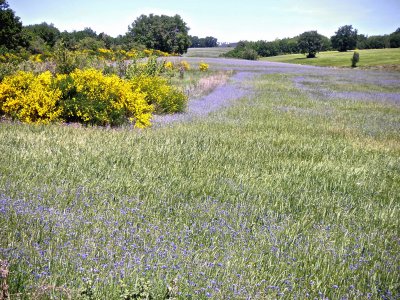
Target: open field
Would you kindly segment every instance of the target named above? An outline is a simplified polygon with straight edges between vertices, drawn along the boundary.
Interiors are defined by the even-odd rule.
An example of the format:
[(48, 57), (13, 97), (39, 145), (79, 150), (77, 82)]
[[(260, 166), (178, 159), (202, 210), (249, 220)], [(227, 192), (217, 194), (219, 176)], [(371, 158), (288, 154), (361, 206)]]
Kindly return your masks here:
[(183, 55), (186, 57), (203, 57), (208, 58), (206, 57), (213, 58), (218, 57), (223, 54), (235, 48), (231, 47), (213, 47), (211, 48), (189, 48), (186, 54)]
[[(299, 64), (319, 66), (342, 67), (351, 67), (351, 60), (353, 53), (352, 51), (344, 52), (330, 51), (328, 52), (321, 52), (317, 54), (317, 58), (313, 59), (307, 59), (305, 55), (301, 54), (293, 54), (262, 58), (263, 61), (277, 62), (281, 62)], [(395, 48), (393, 49), (381, 49), (359, 50), (360, 56), (360, 62), (358, 63), (358, 67), (365, 68), (383, 66), (387, 69), (391, 69), (400, 70), (400, 48)]]
[[(223, 86), (203, 99), (206, 105), (190, 117), (157, 122), (153, 128), (142, 130), (102, 128), (58, 125), (38, 126), (5, 122), (0, 123), (0, 258), (10, 262), (8, 282), (13, 299), (61, 299), (137, 299), (129, 296), (149, 292), (154, 299), (336, 299), (398, 299), (400, 295), (399, 277), (400, 245), (400, 74), (374, 71), (322, 68), (275, 63), (208, 58), (212, 70), (233, 70), (237, 73)], [(210, 105), (223, 100), (225, 104), (214, 110), (206, 110)], [(193, 64), (203, 59), (187, 58)]]

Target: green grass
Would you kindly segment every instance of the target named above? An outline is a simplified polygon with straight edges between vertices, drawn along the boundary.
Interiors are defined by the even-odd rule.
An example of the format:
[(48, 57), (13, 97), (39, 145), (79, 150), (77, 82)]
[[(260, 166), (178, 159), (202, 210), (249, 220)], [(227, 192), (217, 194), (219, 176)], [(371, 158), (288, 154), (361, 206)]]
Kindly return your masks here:
[[(50, 294), (57, 298), (77, 297), (82, 288), (93, 293), (97, 299), (118, 299), (120, 294), (120, 270), (125, 270), (123, 280), (132, 289), (140, 276), (149, 281), (148, 290), (159, 299), (177, 289), (179, 299), (207, 299), (209, 292), (213, 299), (240, 299), (249, 296), (255, 299), (326, 297), (330, 299), (382, 298), (388, 292), (398, 293), (400, 162), (400, 133), (394, 125), (400, 123), (398, 106), (382, 103), (343, 101), (320, 101), (295, 88), (289, 76), (276, 74), (262, 76), (253, 82), (257, 97), (245, 98), (235, 106), (192, 122), (145, 130), (86, 128), (60, 125), (36, 126), (4, 122), (0, 124), (0, 215), (0, 247), (11, 263), (9, 281), (12, 299)], [(94, 284), (86, 283), (92, 277)]]
[[(352, 51), (344, 52), (330, 51), (328, 52), (322, 52), (318, 53), (316, 58), (312, 59), (307, 59), (305, 55), (301, 54), (293, 54), (262, 58), (261, 60), (275, 62), (279, 62), (299, 64), (320, 66), (339, 67), (351, 67), (351, 60), (353, 53)], [(397, 69), (400, 64), (400, 48), (396, 48), (394, 49), (381, 49), (363, 50), (359, 50), (360, 56), (360, 61), (357, 66), (364, 68), (370, 67), (387, 66), (387, 68), (391, 67)]]
[(213, 47), (211, 48), (189, 48), (187, 52), (184, 56), (189, 57), (202, 57), (207, 58), (207, 57), (211, 58), (215, 57), (219, 57), (229, 51), (233, 49), (234, 48), (228, 47)]

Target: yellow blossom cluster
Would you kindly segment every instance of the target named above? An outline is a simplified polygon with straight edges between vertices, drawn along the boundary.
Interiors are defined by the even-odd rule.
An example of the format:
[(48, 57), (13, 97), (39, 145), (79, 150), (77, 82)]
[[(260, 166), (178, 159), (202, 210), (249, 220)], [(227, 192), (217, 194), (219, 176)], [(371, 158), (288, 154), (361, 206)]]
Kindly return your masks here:
[(14, 75), (5, 77), (0, 84), (0, 112), (27, 123), (48, 123), (58, 119), (61, 114), (62, 110), (58, 103), (62, 94), (61, 90), (56, 87), (55, 79), (49, 71), (43, 73), (37, 76), (32, 73), (19, 71)]
[(186, 95), (181, 91), (177, 88), (169, 85), (167, 79), (163, 77), (157, 76), (140, 75), (132, 78), (131, 81), (132, 86), (136, 89), (138, 89), (146, 93), (146, 98), (147, 102), (155, 106), (156, 112), (161, 113), (172, 113), (179, 112), (183, 111), (187, 104), (188, 99)]
[(199, 69), (201, 72), (205, 72), (209, 69), (209, 65), (207, 63), (201, 62), (199, 65)]
[(153, 110), (153, 106), (147, 102), (146, 94), (127, 80), (122, 79), (115, 75), (104, 76), (100, 71), (93, 69), (82, 70), (78, 69), (68, 75), (60, 75), (54, 76), (48, 71), (38, 75), (28, 72), (19, 72), (10, 76), (6, 76), (0, 84), (0, 113), (23, 122), (34, 123), (48, 123), (57, 120), (71, 122), (78, 122), (96, 125), (118, 125), (128, 120), (134, 123), (136, 127), (141, 128), (149, 126)]

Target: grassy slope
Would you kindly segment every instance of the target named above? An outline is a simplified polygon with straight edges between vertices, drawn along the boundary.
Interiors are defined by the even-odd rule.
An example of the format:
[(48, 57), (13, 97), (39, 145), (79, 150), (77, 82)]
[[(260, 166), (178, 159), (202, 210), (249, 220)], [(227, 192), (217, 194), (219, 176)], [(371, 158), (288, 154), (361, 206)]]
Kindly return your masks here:
[[(319, 101), (294, 88), (286, 75), (267, 75), (254, 82), (259, 95), (253, 99), (245, 99), (237, 106), (214, 114), (203, 120), (152, 130), (131, 131), (126, 129), (114, 130), (57, 126), (36, 126), (0, 123), (0, 199), (17, 203), (0, 221), (0, 247), (23, 250), (24, 259), (17, 259), (20, 252), (12, 252), (10, 281), (12, 293), (27, 291), (30, 285), (64, 285), (73, 292), (83, 285), (82, 277), (100, 277), (94, 292), (101, 298), (118, 298), (118, 278), (113, 279), (113, 272), (122, 266), (115, 264), (122, 257), (137, 256), (141, 263), (126, 269), (125, 277), (134, 280), (138, 276), (149, 278), (151, 292), (166, 293), (166, 284), (179, 277), (178, 289), (184, 299), (188, 293), (204, 300), (209, 292), (215, 299), (238, 298), (250, 295), (254, 298), (275, 298), (282, 294), (289, 298), (321, 297), (319, 293), (330, 299), (357, 298), (370, 293), (375, 300), (389, 290), (394, 291), (398, 285), (398, 246), (400, 178), (400, 134), (389, 125), (388, 120), (399, 122), (400, 108), (388, 104), (344, 101)], [(47, 277), (41, 273), (48, 266), (52, 275)], [(128, 248), (137, 243), (140, 248)], [(371, 119), (368, 129), (363, 126)]]
[(211, 48), (189, 48), (187, 53), (183, 56), (190, 57), (206, 57), (204, 58), (211, 57), (220, 57), (220, 55), (225, 53), (233, 49), (234, 48), (228, 47), (215, 47)]
[[(329, 52), (320, 52), (315, 59), (307, 59), (303, 54), (293, 54), (262, 58), (262, 60), (274, 62), (280, 62), (311, 65), (322, 66), (347, 67), (351, 67), (351, 60), (353, 53), (352, 51), (344, 52), (331, 51)], [(360, 67), (369, 67), (389, 65), (400, 65), (400, 47), (395, 49), (383, 49), (363, 50), (359, 50), (360, 56), (360, 61), (358, 65)]]

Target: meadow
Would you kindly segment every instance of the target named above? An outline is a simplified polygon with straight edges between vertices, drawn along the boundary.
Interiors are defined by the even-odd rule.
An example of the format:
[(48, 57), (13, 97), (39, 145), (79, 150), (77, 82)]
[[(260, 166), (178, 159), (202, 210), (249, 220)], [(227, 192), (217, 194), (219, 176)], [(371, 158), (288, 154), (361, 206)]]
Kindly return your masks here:
[[(206, 60), (212, 71), (233, 70), (234, 74), (225, 84), (198, 101), (217, 101), (237, 97), (224, 107), (205, 113), (194, 113), (192, 118), (156, 122), (152, 128), (136, 129), (129, 127), (109, 128), (59, 124), (35, 125), (5, 121), (0, 123), (0, 258), (9, 262), (8, 282), (12, 299), (396, 299), (400, 296), (399, 276), (400, 246), (399, 242), (400, 190), (400, 74), (374, 71), (321, 68), (275, 63), (210, 58)], [(215, 91), (221, 93), (217, 99), (211, 97)], [(199, 60), (187, 58), (191, 64)]]
[[(275, 56), (262, 58), (261, 60), (273, 62), (280, 62), (318, 66), (339, 67), (350, 67), (353, 51), (341, 52), (335, 51), (319, 52), (316, 58), (312, 59), (307, 59), (305, 55), (301, 54), (295, 54)], [(399, 70), (400, 60), (400, 48), (392, 48), (390, 49), (380, 49), (358, 50), (360, 57), (360, 61), (357, 65), (361, 68), (376, 68), (380, 67), (386, 69), (392, 69)]]

